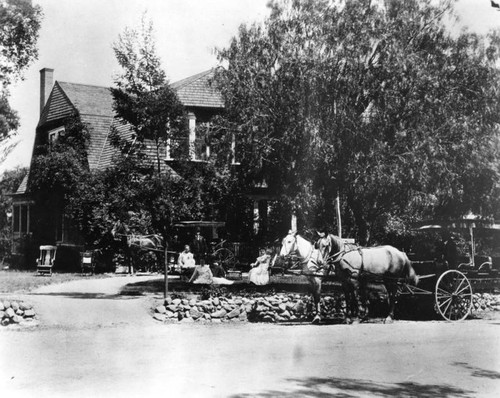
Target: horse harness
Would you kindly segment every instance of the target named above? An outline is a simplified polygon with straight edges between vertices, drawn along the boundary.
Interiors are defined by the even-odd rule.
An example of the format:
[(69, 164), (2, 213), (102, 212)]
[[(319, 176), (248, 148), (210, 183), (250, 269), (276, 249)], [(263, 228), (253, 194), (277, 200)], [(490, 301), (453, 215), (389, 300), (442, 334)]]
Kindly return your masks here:
[[(335, 270), (338, 272), (343, 271), (347, 271), (350, 276), (357, 274), (361, 274), (363, 270), (363, 254), (361, 248), (356, 245), (348, 245), (339, 238), (332, 235), (327, 235), (317, 240), (316, 245), (323, 255), (323, 259), (326, 266), (325, 269), (325, 276), (327, 276)], [(355, 267), (346, 260), (344, 258), (345, 254), (353, 251), (358, 251), (361, 258), (361, 266), (359, 269)], [(332, 250), (337, 250), (337, 251), (332, 254)]]

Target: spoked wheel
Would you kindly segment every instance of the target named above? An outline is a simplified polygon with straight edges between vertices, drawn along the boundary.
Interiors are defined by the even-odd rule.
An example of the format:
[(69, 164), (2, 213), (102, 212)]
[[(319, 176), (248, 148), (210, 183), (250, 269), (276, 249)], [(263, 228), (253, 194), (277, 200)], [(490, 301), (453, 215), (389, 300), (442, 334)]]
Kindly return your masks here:
[(220, 265), (227, 269), (229, 265), (231, 265), (234, 261), (234, 253), (228, 249), (224, 248), (220, 248), (214, 252), (214, 258), (218, 261)]
[(459, 321), (465, 319), (470, 313), (472, 305), (472, 289), (468, 280), (464, 274), (455, 270), (448, 270), (441, 275), (436, 283), (435, 294), (436, 310), (445, 320), (452, 321)]

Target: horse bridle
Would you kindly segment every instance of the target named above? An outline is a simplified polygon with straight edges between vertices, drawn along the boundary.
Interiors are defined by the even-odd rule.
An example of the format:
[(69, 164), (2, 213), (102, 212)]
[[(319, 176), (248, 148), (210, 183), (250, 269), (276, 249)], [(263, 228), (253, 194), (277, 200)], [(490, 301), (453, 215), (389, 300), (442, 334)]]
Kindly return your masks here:
[[(293, 250), (291, 250), (285, 255), (282, 257), (287, 257), (289, 258), (293, 256), (298, 257), (300, 257), (296, 254), (300, 254), (298, 250), (297, 236), (295, 234), (294, 236), (294, 240), (293, 244), (294, 246)], [(314, 251), (314, 245), (312, 245), (309, 253), (304, 260), (297, 261), (295, 265), (289, 268), (289, 269), (293, 269), (296, 265), (297, 264), (305, 264), (309, 262), (311, 258)], [(282, 239), (285, 240), (286, 238)]]

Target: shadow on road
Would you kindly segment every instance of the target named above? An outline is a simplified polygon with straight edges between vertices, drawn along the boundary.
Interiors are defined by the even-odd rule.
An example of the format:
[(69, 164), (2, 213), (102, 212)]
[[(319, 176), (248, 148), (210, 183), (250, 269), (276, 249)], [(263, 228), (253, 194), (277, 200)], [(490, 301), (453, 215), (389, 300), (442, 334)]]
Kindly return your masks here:
[(408, 382), (391, 384), (385, 383), (378, 383), (370, 381), (354, 379), (326, 378), (317, 378), (313, 377), (304, 379), (289, 379), (291, 392), (271, 390), (249, 394), (237, 394), (230, 397), (235, 398), (258, 397), (295, 397), (299, 396), (308, 397), (330, 397), (332, 396), (345, 398), (362, 396), (393, 397), (407, 397), (432, 398), (436, 397), (445, 398), (449, 397), (458, 398), (472, 397), (476, 393), (447, 385), (421, 384)]
[(471, 366), (469, 364), (462, 362), (455, 362), (454, 365), (463, 367), (471, 371), (471, 376), (476, 377), (487, 378), (491, 379), (496, 380), (500, 379), (500, 374), (499, 372), (483, 369), (477, 367)]
[(30, 293), (31, 296), (40, 296), (57, 297), (61, 297), (79, 299), (102, 299), (123, 300), (136, 298), (138, 296), (143, 296), (140, 294), (129, 294), (131, 293), (123, 294), (122, 293), (116, 294), (94, 293), (70, 292), (60, 292), (56, 293)]

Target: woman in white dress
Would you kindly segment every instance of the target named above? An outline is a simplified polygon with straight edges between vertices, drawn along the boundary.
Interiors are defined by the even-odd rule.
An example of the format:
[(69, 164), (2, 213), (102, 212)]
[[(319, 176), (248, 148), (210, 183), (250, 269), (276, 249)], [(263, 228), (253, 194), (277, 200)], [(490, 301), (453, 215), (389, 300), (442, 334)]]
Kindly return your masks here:
[(256, 260), (256, 262), (252, 263), (251, 266), (252, 268), (249, 273), (249, 281), (257, 285), (265, 285), (269, 283), (269, 268), (271, 260), (271, 251), (261, 249), (260, 255)]

